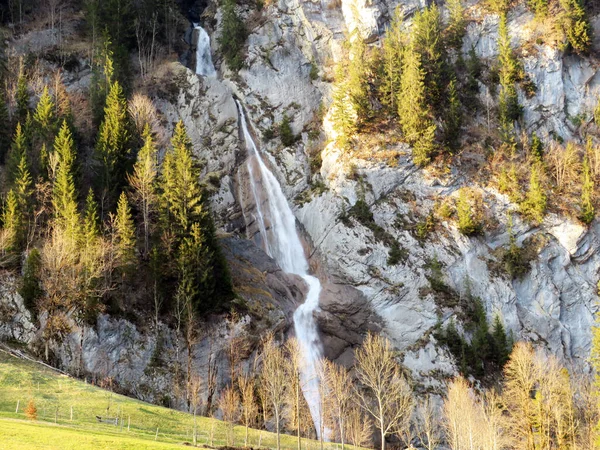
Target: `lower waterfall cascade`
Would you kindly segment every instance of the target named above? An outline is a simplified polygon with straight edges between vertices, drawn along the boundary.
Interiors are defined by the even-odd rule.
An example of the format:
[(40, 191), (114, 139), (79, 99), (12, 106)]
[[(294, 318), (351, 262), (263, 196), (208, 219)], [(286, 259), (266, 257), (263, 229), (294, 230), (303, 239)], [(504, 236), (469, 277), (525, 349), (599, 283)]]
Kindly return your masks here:
[(249, 131), (244, 112), (240, 102), (236, 100), (244, 139), (248, 150), (247, 167), (252, 194), (256, 207), (256, 213), (253, 218), (257, 223), (264, 249), (268, 255), (275, 259), (284, 272), (299, 275), (309, 287), (305, 302), (294, 311), (294, 328), (302, 353), (303, 366), (301, 370), (301, 380), (303, 393), (308, 404), (317, 434), (320, 434), (321, 413), (319, 398), (319, 390), (318, 365), (323, 353), (313, 312), (318, 309), (321, 284), (318, 278), (309, 274), (309, 265), (296, 226), (296, 219), (278, 181), (265, 164)]

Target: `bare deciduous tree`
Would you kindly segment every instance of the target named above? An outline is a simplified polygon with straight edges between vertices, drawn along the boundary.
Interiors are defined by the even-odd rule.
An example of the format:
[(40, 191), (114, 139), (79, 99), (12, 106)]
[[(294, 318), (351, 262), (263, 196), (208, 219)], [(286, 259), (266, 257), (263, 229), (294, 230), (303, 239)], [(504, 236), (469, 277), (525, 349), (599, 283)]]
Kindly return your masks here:
[(289, 406), (287, 410), (289, 417), (288, 426), (297, 431), (297, 449), (301, 450), (301, 436), (302, 424), (301, 405), (303, 400), (302, 389), (302, 378), (301, 373), (303, 361), (302, 360), (302, 351), (299, 343), (296, 338), (292, 337), (286, 342), (285, 347), (287, 354), (287, 363), (286, 368), (288, 372), (289, 380), (289, 386), (287, 392), (287, 402)]
[(348, 413), (346, 423), (346, 435), (347, 441), (356, 447), (365, 447), (370, 440), (372, 435), (371, 428), (371, 424), (361, 408), (355, 405), (348, 410)]
[(509, 413), (510, 427), (513, 443), (516, 447), (526, 450), (535, 450), (535, 415), (531, 395), (535, 392), (536, 370), (534, 364), (534, 353), (531, 345), (523, 343), (517, 343), (504, 370), (505, 381), (503, 391), (503, 401)]
[(255, 386), (254, 379), (247, 374), (238, 375), (238, 385), (241, 396), (241, 415), (242, 423), (245, 427), (244, 447), (248, 447), (249, 432), (249, 428), (254, 425), (257, 414), (257, 408), (255, 392)]
[(196, 446), (197, 444), (198, 427), (197, 426), (197, 414), (201, 404), (202, 399), (201, 395), (202, 389), (202, 378), (197, 372), (193, 372), (188, 386), (190, 398), (190, 402), (193, 415), (194, 419), (193, 440), (193, 445)]
[(445, 422), (448, 438), (448, 443), (452, 450), (478, 449), (476, 441), (478, 430), (477, 418), (479, 411), (478, 411), (475, 397), (468, 384), (464, 378), (459, 377), (449, 384), (446, 399), (444, 403), (444, 410)]
[(413, 408), (412, 390), (405, 377), (401, 372), (400, 366), (396, 360), (390, 342), (385, 338), (369, 333), (362, 345), (356, 352), (356, 373), (358, 380), (362, 386), (357, 391), (357, 395), (360, 400), (360, 406), (371, 415), (380, 433), (381, 449), (385, 450), (385, 440), (388, 435), (395, 433), (401, 433), (403, 428), (408, 427)]
[(240, 412), (240, 398), (236, 390), (231, 386), (229, 386), (222, 391), (219, 401), (219, 407), (221, 410), (223, 415), (223, 419), (226, 423), (226, 435), (227, 445), (234, 446), (235, 444), (234, 425), (239, 420)]
[(346, 369), (330, 361), (326, 360), (323, 364), (324, 370), (324, 377), (323, 381), (328, 389), (328, 397), (326, 400), (326, 411), (329, 411), (331, 417), (335, 423), (338, 430), (341, 443), (342, 450), (345, 448), (346, 422), (353, 394), (352, 390), (348, 388), (352, 385), (352, 381)]
[(287, 371), (285, 370), (286, 360), (283, 351), (275, 343), (273, 335), (269, 335), (265, 340), (263, 346), (261, 376), (261, 381), (263, 392), (271, 406), (274, 415), (277, 438), (277, 449), (280, 450), (280, 436), (281, 422), (283, 410), (286, 400), (286, 393), (289, 381), (287, 377)]
[(434, 450), (439, 445), (441, 438), (438, 420), (440, 413), (429, 396), (426, 399), (419, 402), (416, 409), (415, 422), (415, 426), (421, 445), (428, 450)]

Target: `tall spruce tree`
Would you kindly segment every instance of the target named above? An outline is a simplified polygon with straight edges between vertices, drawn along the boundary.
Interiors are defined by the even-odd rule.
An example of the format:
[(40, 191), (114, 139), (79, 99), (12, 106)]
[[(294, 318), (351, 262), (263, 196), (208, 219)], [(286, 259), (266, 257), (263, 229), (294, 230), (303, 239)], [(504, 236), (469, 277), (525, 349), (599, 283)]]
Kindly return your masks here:
[(236, 11), (236, 0), (223, 0), (222, 7), (222, 31), (218, 41), (220, 48), (228, 67), (234, 72), (238, 72), (244, 65), (243, 50), (247, 35), (246, 25), (238, 15)]
[(66, 121), (64, 121), (55, 140), (54, 147), (54, 153), (56, 160), (56, 167), (55, 176), (53, 182), (53, 195), (52, 202), (54, 210), (55, 225), (61, 229), (71, 245), (75, 246), (80, 236), (80, 220), (77, 205), (77, 198), (74, 175), (75, 149), (73, 138)]
[[(163, 215), (163, 224), (177, 239), (178, 256), (189, 251), (197, 255), (201, 245), (207, 248), (201, 252), (207, 260), (200, 261), (197, 268), (192, 269), (196, 276), (196, 286), (200, 297), (213, 299), (210, 307), (216, 307), (231, 299), (233, 294), (229, 271), (216, 237), (216, 232), (208, 204), (204, 201), (202, 189), (199, 182), (199, 172), (191, 152), (191, 143), (182, 121), (176, 125), (171, 143), (172, 147), (164, 159), (160, 186), (162, 190), (161, 200)], [(208, 268), (207, 277), (203, 268)], [(195, 250), (186, 249), (186, 246)]]
[(448, 86), (448, 104), (444, 116), (444, 141), (447, 147), (452, 153), (458, 150), (460, 146), (460, 133), (462, 125), (462, 110), (455, 78), (453, 78)]
[(28, 84), (26, 76), (23, 68), (23, 64), (21, 61), (20, 69), (17, 81), (16, 96), (16, 116), (18, 121), (24, 122), (29, 111), (29, 99)]
[(129, 130), (126, 100), (119, 82), (115, 81), (110, 87), (104, 110), (104, 118), (100, 128), (95, 150), (95, 155), (100, 164), (100, 173), (99, 182), (103, 209), (113, 205), (119, 191), (123, 187), (127, 170), (129, 154)]
[(16, 127), (12, 144), (9, 152), (6, 170), (7, 172), (7, 180), (9, 185), (13, 184), (17, 176), (17, 169), (24, 155), (27, 156), (27, 138), (19, 121)]
[(346, 85), (356, 113), (357, 121), (357, 125), (359, 129), (370, 119), (371, 111), (369, 97), (369, 78), (367, 46), (357, 30), (351, 34), (349, 41), (349, 53), (350, 63), (347, 69), (347, 81)]
[(44, 86), (42, 94), (34, 112), (33, 118), (38, 132), (45, 141), (49, 136), (54, 130), (55, 122), (55, 106), (52, 97), (49, 92), (48, 87)]
[(514, 139), (514, 122), (519, 119), (522, 113), (522, 108), (518, 101), (516, 85), (518, 74), (518, 63), (513, 53), (510, 43), (510, 37), (508, 32), (507, 19), (507, 15), (503, 13), (500, 17), (498, 47), (499, 45), (499, 55), (498, 59), (499, 67), (500, 86), (499, 103), (499, 113), (500, 129), (503, 140), (508, 143), (512, 143)]
[(11, 189), (7, 194), (2, 214), (3, 234), (2, 250), (4, 254), (9, 254), (16, 253), (21, 250), (25, 236), (23, 231), (24, 219), (20, 207), (18, 197), (15, 192)]
[(569, 45), (576, 53), (584, 54), (589, 52), (592, 44), (592, 38), (593, 32), (585, 10), (584, 0), (560, 0), (560, 3), (563, 8), (564, 12), (562, 16), (563, 28), (566, 34)]
[(161, 182), (162, 192), (163, 212), (166, 216), (170, 227), (179, 237), (189, 233), (193, 223), (202, 221), (206, 215), (202, 200), (202, 192), (199, 181), (199, 171), (192, 154), (191, 147), (191, 141), (188, 136), (183, 122), (179, 121), (176, 125), (171, 142), (171, 149), (165, 156), (162, 167), (162, 177)]
[(444, 86), (447, 79), (446, 52), (442, 31), (442, 23), (440, 11), (436, 4), (432, 3), (429, 7), (423, 9), (415, 14), (411, 31), (411, 41), (413, 48), (419, 55), (420, 62), (424, 75), (424, 82), (426, 87), (425, 94), (426, 102), (430, 108), (439, 105), (443, 98)]
[(433, 152), (433, 141), (435, 133), (435, 125), (431, 119), (429, 109), (426, 102), (424, 78), (425, 74), (421, 66), (420, 56), (411, 45), (405, 53), (402, 73), (401, 86), (398, 99), (398, 115), (402, 131), (407, 141), (413, 145), (413, 159), (416, 164), (423, 165), (428, 163)]
[(136, 259), (136, 250), (135, 227), (131, 211), (126, 195), (123, 191), (118, 199), (116, 215), (114, 220), (115, 236), (114, 242), (115, 244), (115, 251), (118, 267), (124, 273), (129, 273), (135, 265)]
[(459, 50), (462, 45), (463, 39), (466, 33), (466, 23), (464, 15), (464, 7), (461, 0), (448, 0), (447, 5), (449, 18), (448, 21), (448, 25), (446, 29), (446, 40), (450, 46), (458, 50)]
[(531, 172), (529, 184), (529, 188), (527, 192), (524, 200), (520, 207), (521, 212), (530, 220), (536, 223), (541, 223), (543, 220), (545, 215), (547, 204), (547, 197), (542, 183), (543, 167), (541, 163), (534, 163), (531, 168)]
[(332, 102), (332, 116), (333, 128), (337, 135), (337, 143), (342, 149), (347, 147), (358, 130), (358, 122), (356, 109), (349, 90), (346, 75), (346, 69), (349, 62), (346, 58), (340, 62), (336, 68), (336, 80), (333, 87)]
[(56, 133), (56, 126), (55, 105), (46, 85), (33, 115), (33, 120), (35, 125), (33, 138), (34, 142), (32, 152), (32, 164), (35, 173), (43, 173), (46, 168), (47, 162), (47, 148), (51, 146)]
[(397, 115), (397, 100), (400, 89), (402, 66), (402, 58), (403, 52), (407, 39), (403, 26), (404, 15), (401, 7), (396, 7), (392, 20), (383, 40), (382, 47), (382, 65), (383, 77), (380, 89), (380, 97), (382, 104), (386, 106), (391, 113)]

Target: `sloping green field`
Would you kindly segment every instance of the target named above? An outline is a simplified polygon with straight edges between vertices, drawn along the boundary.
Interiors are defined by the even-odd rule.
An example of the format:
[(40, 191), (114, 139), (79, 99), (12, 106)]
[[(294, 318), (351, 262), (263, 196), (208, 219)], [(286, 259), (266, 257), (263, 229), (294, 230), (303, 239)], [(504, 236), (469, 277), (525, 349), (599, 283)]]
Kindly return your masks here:
[[(39, 364), (18, 358), (0, 349), (0, 450), (9, 449), (162, 449), (181, 448), (192, 442), (194, 419), (192, 415), (146, 403), (107, 391), (73, 378), (62, 375)], [(197, 416), (199, 445), (211, 444), (215, 446), (225, 445), (226, 427), (222, 421)], [(272, 433), (250, 430), (250, 446), (275, 447), (276, 437)], [(37, 421), (31, 421), (26, 418), (24, 411), (30, 399), (34, 401), (37, 411)], [(282, 448), (297, 449), (296, 439), (292, 436), (282, 435)], [(235, 427), (235, 445), (242, 446), (245, 432), (244, 427)], [(120, 418), (118, 426), (112, 423), (99, 423), (95, 416)], [(317, 442), (305, 441), (303, 447), (317, 448)]]

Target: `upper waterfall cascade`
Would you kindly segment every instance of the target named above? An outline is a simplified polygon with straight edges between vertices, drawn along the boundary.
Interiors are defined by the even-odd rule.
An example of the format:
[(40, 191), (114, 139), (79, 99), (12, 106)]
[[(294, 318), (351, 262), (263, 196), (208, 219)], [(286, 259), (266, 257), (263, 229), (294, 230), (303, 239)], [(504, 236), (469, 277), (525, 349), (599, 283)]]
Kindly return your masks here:
[(317, 367), (322, 356), (322, 348), (313, 312), (318, 309), (321, 286), (319, 279), (309, 274), (309, 265), (296, 228), (296, 220), (278, 181), (265, 164), (248, 129), (244, 112), (240, 103), (236, 100), (239, 112), (241, 125), (248, 152), (247, 167), (251, 189), (251, 194), (256, 206), (254, 219), (257, 224), (266, 253), (277, 261), (284, 272), (300, 275), (307, 284), (309, 289), (304, 303), (297, 308), (294, 314), (294, 326), (296, 335), (302, 351), (303, 366), (301, 376), (302, 387), (318, 434), (321, 415), (319, 396), (319, 379), (317, 375)]
[(198, 38), (196, 48), (196, 74), (203, 76), (210, 77), (216, 76), (216, 72), (212, 60), (210, 42), (210, 38), (206, 31), (198, 24), (194, 24), (194, 28), (198, 31)]

